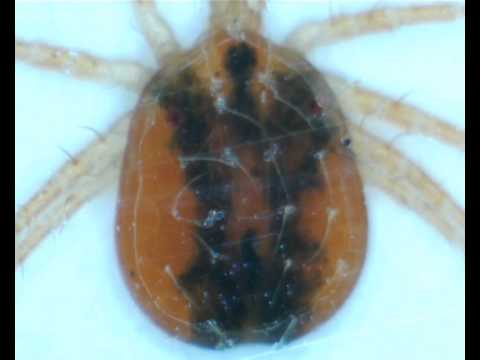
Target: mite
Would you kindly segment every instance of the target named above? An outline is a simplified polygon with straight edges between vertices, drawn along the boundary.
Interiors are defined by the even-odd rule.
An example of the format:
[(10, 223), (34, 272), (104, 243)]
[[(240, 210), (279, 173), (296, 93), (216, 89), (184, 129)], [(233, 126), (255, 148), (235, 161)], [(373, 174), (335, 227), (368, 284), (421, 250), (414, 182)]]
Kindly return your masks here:
[(167, 57), (165, 64), (144, 89), (131, 124), (120, 183), (117, 219), (117, 239), (120, 262), (127, 282), (137, 301), (154, 321), (166, 331), (189, 342), (212, 348), (224, 348), (247, 342), (284, 343), (303, 335), (331, 317), (345, 301), (356, 284), (364, 262), (367, 243), (367, 218), (361, 181), (353, 156), (343, 114), (325, 80), (310, 64), (294, 51), (271, 44), (248, 26), (248, 16), (217, 23), (193, 49)]

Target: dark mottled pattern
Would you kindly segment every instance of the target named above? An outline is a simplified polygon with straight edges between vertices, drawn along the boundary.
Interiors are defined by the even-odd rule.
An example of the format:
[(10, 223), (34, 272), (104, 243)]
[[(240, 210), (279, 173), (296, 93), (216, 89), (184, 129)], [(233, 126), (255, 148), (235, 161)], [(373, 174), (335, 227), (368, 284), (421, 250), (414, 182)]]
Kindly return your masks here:
[[(254, 67), (256, 64), (256, 59), (254, 50), (242, 42), (240, 45), (230, 48), (227, 55), (226, 68), (232, 78), (234, 86), (234, 95), (228, 99), (228, 106), (240, 113), (244, 114), (252, 119), (258, 118), (256, 111), (256, 105), (248, 86)], [(260, 128), (253, 123), (242, 119), (240, 122), (237, 116), (229, 116), (228, 121), (234, 130), (235, 139), (232, 139), (235, 144), (241, 144), (247, 142), (254, 142), (259, 141), (262, 137), (262, 132)]]
[[(274, 74), (276, 96), (289, 102), (278, 101), (267, 116), (256, 124), (229, 113), (218, 114), (213, 99), (188, 69), (171, 83), (166, 85), (159, 100), (160, 104), (168, 109), (171, 124), (177, 129), (171, 147), (183, 156), (203, 156), (218, 157), (219, 153), (212, 150), (208, 141), (210, 134), (217, 125), (227, 129), (230, 149), (236, 150), (247, 146), (254, 152), (258, 163), (253, 175), (262, 177), (272, 215), (270, 226), (271, 233), (283, 235), (278, 242), (276, 235), (272, 240), (272, 256), (263, 260), (257, 252), (258, 234), (251, 229), (242, 234), (240, 243), (232, 244), (225, 231), (231, 219), (232, 195), (235, 190), (230, 168), (221, 163), (209, 161), (192, 161), (185, 166), (186, 178), (197, 197), (199, 205), (199, 219), (207, 219), (210, 210), (222, 211), (222, 216), (205, 226), (198, 226), (197, 237), (207, 244), (210, 251), (199, 241), (199, 255), (189, 271), (180, 278), (180, 283), (192, 300), (194, 342), (210, 347), (227, 347), (237, 342), (247, 341), (275, 342), (292, 338), (301, 332), (302, 324), (309, 321), (309, 294), (321, 284), (321, 278), (307, 281), (299, 265), (307, 261), (317, 249), (299, 235), (298, 224), (301, 213), (299, 198), (305, 191), (322, 186), (322, 179), (314, 155), (324, 148), (333, 134), (323, 125), (322, 110), (316, 103), (312, 92), (301, 77), (288, 74)], [(227, 99), (228, 107), (253, 119), (259, 119), (258, 102), (250, 90), (252, 74), (256, 64), (256, 52), (244, 42), (229, 49), (224, 65), (234, 84), (233, 95)], [(272, 159), (265, 159), (265, 153), (274, 146), (275, 151)], [(297, 210), (288, 216), (283, 212), (290, 207)]]

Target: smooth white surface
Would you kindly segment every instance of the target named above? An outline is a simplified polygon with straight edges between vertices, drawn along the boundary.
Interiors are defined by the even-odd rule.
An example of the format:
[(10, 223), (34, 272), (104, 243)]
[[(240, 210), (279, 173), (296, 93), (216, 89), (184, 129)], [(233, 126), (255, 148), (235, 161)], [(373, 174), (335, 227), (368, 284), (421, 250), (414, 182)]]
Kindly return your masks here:
[[(72, 218), (47, 238), (15, 275), (16, 359), (185, 359), (194, 357), (198, 359), (289, 359), (385, 359), (464, 359), (464, 258), (435, 229), (375, 189), (366, 188), (370, 220), (370, 244), (367, 264), (359, 285), (350, 300), (332, 320), (315, 332), (285, 348), (276, 351), (264, 346), (245, 346), (226, 352), (201, 350), (167, 338), (145, 317), (133, 302), (124, 285), (117, 266), (113, 233), (114, 222), (115, 192), (113, 188), (86, 205)], [(397, 98), (407, 95), (406, 100), (464, 128), (464, 20), (452, 23), (418, 26), (380, 35), (376, 35), (317, 50), (309, 58), (315, 65), (334, 70)], [(88, 126), (101, 132), (119, 115), (134, 106), (137, 96), (122, 89), (74, 79), (66, 75), (48, 72), (17, 62), (15, 94), (15, 148), (16, 210), (68, 159), (62, 150), (74, 154), (96, 135), (81, 127)], [(153, 57), (141, 35), (129, 2), (23, 2), (16, 2), (16, 37), (82, 50), (113, 59), (131, 59), (153, 65)], [(452, 193), (460, 204), (464, 204), (464, 153), (426, 138), (408, 135), (397, 139), (394, 144), (414, 158)], [(318, 3), (277, 2), (271, 4), (267, 14), (267, 33), (278, 42), (297, 25), (309, 19), (323, 19), (331, 13), (354, 11), (406, 1), (326, 1)], [(183, 44), (190, 44), (206, 23), (208, 9), (204, 2), (160, 3), (160, 9), (178, 33)]]

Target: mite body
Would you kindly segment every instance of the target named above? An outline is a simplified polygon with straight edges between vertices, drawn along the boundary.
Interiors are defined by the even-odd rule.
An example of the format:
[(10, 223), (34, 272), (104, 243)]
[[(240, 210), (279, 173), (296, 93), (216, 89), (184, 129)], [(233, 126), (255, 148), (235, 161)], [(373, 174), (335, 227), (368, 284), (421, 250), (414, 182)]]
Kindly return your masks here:
[(117, 219), (117, 235), (120, 260), (128, 283), (137, 300), (153, 320), (167, 331), (188, 341), (209, 347), (220, 348), (243, 342), (283, 343), (301, 335), (328, 319), (343, 304), (355, 285), (364, 261), (367, 241), (367, 220), (361, 181), (352, 155), (342, 113), (322, 76), (299, 55), (287, 49), (274, 46), (254, 32), (243, 31), (240, 35), (221, 29), (211, 33), (193, 50), (167, 58), (161, 71), (155, 75), (144, 91), (132, 122), (122, 172)]
[[(375, 6), (369, 1), (327, 9), (318, 4), (300, 7), (269, 2), (265, 32), (317, 62), (321, 76), (295, 52), (271, 45), (256, 35), (261, 31), (262, 0), (210, 1), (209, 36), (190, 51), (181, 51), (176, 36), (184, 30), (196, 35), (191, 25), (174, 33), (159, 14), (154, 2), (140, 0), (117, 5), (80, 3), (17, 3), (19, 25), (16, 29), (16, 124), (19, 142), (15, 226), (16, 300), (16, 352), (19, 358), (45, 357), (69, 358), (72, 353), (89, 358), (159, 357), (174, 358), (194, 357), (206, 347), (222, 348), (245, 342), (262, 342), (268, 345), (245, 345), (226, 355), (270, 357), (269, 343), (282, 344), (309, 332), (277, 355), (287, 357), (294, 348), (296, 358), (321, 358), (335, 353), (335, 359), (368, 358), (430, 358), (433, 352), (458, 360), (464, 352), (464, 195), (462, 189), (464, 147), (462, 81), (464, 23), (439, 24), (463, 17), (464, 4), (444, 3)], [(96, 195), (116, 184), (124, 155), (116, 237), (124, 276), (137, 300), (159, 327), (139, 315), (117, 276), (117, 259), (111, 251), (110, 192), (96, 200)], [(369, 195), (368, 263), (357, 292), (327, 326), (311, 331), (337, 311), (354, 286), (365, 257), (366, 223), (362, 194), (350, 144)], [(175, 24), (177, 14), (187, 20), (184, 9), (193, 8), (198, 19), (196, 3), (172, 10), (163, 2), (156, 4)], [(146, 41), (158, 61), (156, 77), (142, 48)], [(295, 20), (301, 12), (307, 16), (284, 38), (285, 20)], [(91, 136), (92, 142), (80, 152), (72, 141)], [(325, 76), (338, 97), (342, 112), (321, 77)], [(133, 112), (128, 101), (142, 97)], [(115, 119), (106, 131), (99, 121)], [(99, 37), (98, 28), (105, 28), (105, 18), (112, 24)], [(344, 129), (343, 110), (353, 142)], [(182, 344), (175, 337), (204, 347)], [(313, 50), (332, 44), (318, 53)], [(458, 255), (451, 245), (461, 247)], [(405, 25), (421, 25), (400, 30)]]

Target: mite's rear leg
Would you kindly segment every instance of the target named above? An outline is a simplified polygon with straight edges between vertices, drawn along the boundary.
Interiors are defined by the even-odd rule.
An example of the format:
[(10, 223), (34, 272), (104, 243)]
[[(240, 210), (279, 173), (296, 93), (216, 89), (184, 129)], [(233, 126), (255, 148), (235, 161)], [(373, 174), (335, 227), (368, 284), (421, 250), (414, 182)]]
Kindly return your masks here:
[(129, 119), (127, 115), (117, 121), (105, 136), (99, 137), (83, 151), (62, 167), (36, 195), (17, 212), (15, 223), (15, 264), (16, 268), (24, 261), (32, 251), (51, 231), (59, 226), (72, 215), (87, 201), (102, 190), (111, 185), (119, 178), (120, 164), (126, 142)]
[(435, 227), (450, 241), (464, 251), (465, 243), (465, 217), (464, 210), (460, 208), (452, 197), (446, 192), (420, 168), (392, 147), (375, 136), (368, 133), (353, 123), (348, 123), (353, 140), (353, 145), (359, 167), (364, 180), (383, 190), (392, 196), (396, 200), (414, 211)]
[(444, 121), (419, 109), (363, 87), (357, 84), (353, 84), (337, 75), (329, 74), (325, 74), (328, 82), (336, 94), (341, 107), (348, 113), (352, 113), (359, 114), (362, 118), (373, 116), (377, 119), (393, 125), (400, 129), (410, 133), (415, 133), (434, 138), (453, 146), (461, 150), (465, 150), (465, 133), (448, 124)]

